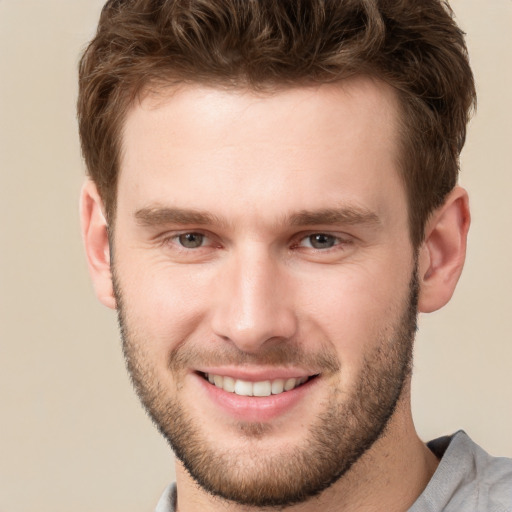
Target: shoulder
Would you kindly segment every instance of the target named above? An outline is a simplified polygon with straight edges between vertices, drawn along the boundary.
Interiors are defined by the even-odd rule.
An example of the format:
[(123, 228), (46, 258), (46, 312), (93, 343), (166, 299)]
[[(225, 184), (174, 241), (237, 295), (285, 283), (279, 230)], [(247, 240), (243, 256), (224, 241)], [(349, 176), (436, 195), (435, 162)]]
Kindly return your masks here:
[(165, 489), (156, 507), (155, 512), (174, 512), (176, 508), (176, 495), (177, 497), (176, 488), (176, 484), (172, 483)]
[(474, 447), (475, 471), (475, 479), (478, 485), (478, 489), (482, 497), (482, 502), (487, 502), (492, 506), (491, 510), (512, 512), (512, 459), (501, 457), (494, 457), (490, 455), (473, 442)]
[(414, 512), (418, 511), (455, 512), (462, 510), (466, 512), (512, 512), (512, 459), (501, 457), (493, 457), (472, 441), (465, 432), (460, 431), (453, 435), (437, 439), (428, 443), (429, 448), (440, 460), (439, 466), (425, 490), (410, 510)]

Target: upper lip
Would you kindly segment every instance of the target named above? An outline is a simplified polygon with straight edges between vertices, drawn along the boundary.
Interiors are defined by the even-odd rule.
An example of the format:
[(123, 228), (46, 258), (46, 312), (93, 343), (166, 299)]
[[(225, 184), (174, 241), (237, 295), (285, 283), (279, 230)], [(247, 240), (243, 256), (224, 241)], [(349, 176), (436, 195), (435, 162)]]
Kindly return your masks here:
[(297, 368), (273, 368), (229, 367), (202, 367), (196, 369), (197, 372), (207, 374), (225, 376), (230, 377), (236, 380), (243, 380), (251, 382), (256, 382), (270, 380), (309, 377), (317, 374), (317, 372), (310, 372)]

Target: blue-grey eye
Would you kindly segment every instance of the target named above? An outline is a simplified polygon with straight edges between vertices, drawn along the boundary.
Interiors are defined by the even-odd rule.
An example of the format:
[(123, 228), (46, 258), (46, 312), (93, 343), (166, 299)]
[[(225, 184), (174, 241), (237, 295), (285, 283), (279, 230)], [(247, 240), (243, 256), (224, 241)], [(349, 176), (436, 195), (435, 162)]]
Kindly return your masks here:
[(204, 242), (205, 236), (199, 233), (185, 233), (178, 236), (178, 240), (181, 245), (186, 248), (191, 249), (198, 248), (202, 246)]
[(333, 236), (326, 234), (320, 233), (310, 235), (307, 239), (311, 247), (317, 249), (328, 249), (336, 245), (337, 238)]

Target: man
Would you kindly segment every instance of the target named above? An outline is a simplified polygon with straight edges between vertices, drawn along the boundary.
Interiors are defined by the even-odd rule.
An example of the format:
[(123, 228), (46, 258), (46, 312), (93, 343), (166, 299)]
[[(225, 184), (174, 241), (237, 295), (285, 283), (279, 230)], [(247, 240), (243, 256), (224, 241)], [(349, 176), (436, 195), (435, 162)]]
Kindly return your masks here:
[(97, 298), (118, 312), (127, 366), (140, 399), (177, 456), (177, 482), (166, 490), (158, 506), (159, 511), (275, 510), (500, 511), (512, 509), (512, 461), (491, 458), (462, 432), (424, 445), (415, 432), (410, 407), (411, 360), (417, 313), (435, 311), (449, 302), (463, 267), (469, 220), (467, 193), (457, 185), (458, 161), (475, 92), (463, 38), (446, 5), (435, 0), (393, 2), (364, 0), (250, 1), (119, 0), (106, 2), (96, 35), (82, 58), (80, 69), (79, 124), (83, 150), (90, 178), (82, 190), (83, 234)]

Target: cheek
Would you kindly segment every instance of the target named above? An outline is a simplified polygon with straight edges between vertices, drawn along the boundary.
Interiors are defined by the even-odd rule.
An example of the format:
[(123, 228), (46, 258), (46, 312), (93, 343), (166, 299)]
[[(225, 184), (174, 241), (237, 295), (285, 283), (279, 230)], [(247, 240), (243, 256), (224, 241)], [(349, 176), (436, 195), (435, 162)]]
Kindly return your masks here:
[(210, 295), (207, 289), (207, 277), (198, 267), (192, 271), (167, 264), (138, 263), (135, 258), (119, 263), (116, 267), (122, 298), (125, 320), (129, 331), (135, 333), (136, 338), (151, 342), (151, 351), (156, 355), (168, 354), (169, 350), (200, 329), (208, 310), (208, 302)]
[(303, 279), (299, 294), (304, 324), (308, 325), (306, 339), (321, 333), (322, 338), (333, 345), (342, 364), (347, 368), (356, 368), (361, 366), (364, 356), (390, 336), (399, 321), (408, 302), (409, 294), (409, 281), (407, 273), (395, 271), (390, 267), (388, 272), (376, 267), (354, 268), (334, 268), (322, 277), (310, 275)]

